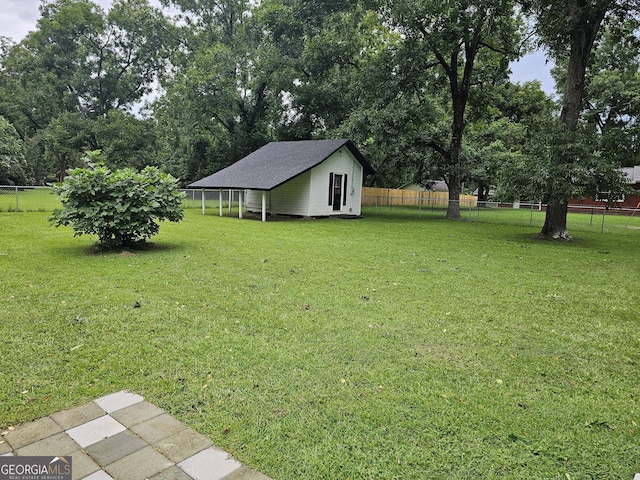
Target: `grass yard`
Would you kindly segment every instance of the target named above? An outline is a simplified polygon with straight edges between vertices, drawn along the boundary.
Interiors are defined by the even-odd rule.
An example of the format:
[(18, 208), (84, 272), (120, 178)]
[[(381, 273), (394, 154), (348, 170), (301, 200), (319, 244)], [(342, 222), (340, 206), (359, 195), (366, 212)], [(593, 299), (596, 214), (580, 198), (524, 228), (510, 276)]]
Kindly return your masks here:
[[(567, 227), (570, 233), (583, 230), (598, 232), (609, 232), (613, 230), (619, 230), (640, 229), (640, 209), (632, 214), (619, 215), (617, 209), (613, 209), (604, 211), (597, 208), (584, 207), (583, 213), (577, 214), (569, 214), (567, 220)], [(477, 223), (490, 223), (507, 225), (535, 227), (536, 231), (540, 231), (544, 223), (546, 212), (535, 208), (524, 207), (519, 209), (492, 207), (494, 208), (461, 208), (462, 221), (469, 221)], [(418, 219), (431, 219), (444, 218), (446, 213), (446, 207), (442, 206), (434, 208), (420, 208), (413, 206), (393, 206), (392, 208), (386, 207), (364, 207), (363, 211), (365, 215), (400, 217)]]
[(14, 212), (18, 211), (29, 212), (50, 212), (62, 206), (49, 187), (18, 187), (17, 191), (12, 187), (6, 187), (0, 188), (0, 212)]
[(575, 228), (572, 243), (551, 243), (534, 238), (540, 227), (403, 218), (389, 214), (370, 215), (360, 220), (313, 220), (258, 222), (189, 211), (181, 224), (163, 224), (153, 247), (145, 251), (107, 254), (92, 251), (93, 238), (72, 236), (72, 229), (49, 227), (44, 213), (0, 213), (0, 427), (6, 428), (125, 388), (141, 394), (251, 466), (276, 479), (495, 479), (631, 479), (640, 469), (640, 395), (638, 370), (640, 361), (640, 233), (634, 218), (601, 234), (598, 228)]

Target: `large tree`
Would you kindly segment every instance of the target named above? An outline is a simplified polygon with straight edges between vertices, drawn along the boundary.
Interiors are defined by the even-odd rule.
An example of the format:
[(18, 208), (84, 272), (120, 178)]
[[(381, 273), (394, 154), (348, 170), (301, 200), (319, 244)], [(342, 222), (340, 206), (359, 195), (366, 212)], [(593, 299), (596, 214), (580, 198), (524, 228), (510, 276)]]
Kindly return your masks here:
[(467, 123), (466, 113), (469, 100), (475, 89), (480, 89), (484, 81), (493, 81), (499, 77), (506, 77), (509, 62), (518, 56), (518, 25), (514, 3), (508, 0), (446, 1), (390, 0), (386, 11), (390, 22), (402, 32), (405, 38), (404, 47), (411, 50), (409, 68), (419, 73), (421, 69), (437, 68), (439, 72), (431, 77), (443, 78), (448, 91), (449, 111), (449, 135), (429, 138), (426, 142), (440, 157), (440, 171), (449, 188), (449, 204), (446, 216), (450, 219), (460, 219), (460, 208), (459, 199), (462, 192), (462, 182), (469, 174), (463, 160), (463, 140)]
[(274, 108), (279, 108), (280, 101), (274, 82), (279, 60), (273, 53), (273, 47), (265, 41), (262, 28), (253, 14), (254, 3), (244, 0), (224, 0), (217, 2), (197, 0), (173, 0), (170, 5), (180, 10), (182, 26), (176, 30), (181, 46), (172, 57), (174, 72), (162, 82), (167, 94), (156, 102), (156, 110), (164, 149), (171, 171), (187, 180), (193, 180), (233, 163), (272, 139)]
[(362, 84), (370, 73), (367, 66), (385, 40), (387, 30), (382, 24), (376, 11), (371, 9), (368, 1), (335, 1), (331, 2), (296, 0), (270, 0), (262, 3), (257, 13), (266, 31), (267, 41), (276, 47), (280, 65), (279, 88), (284, 94), (284, 104), (277, 132), (280, 138), (306, 138), (332, 135), (349, 116), (361, 106), (360, 97)]
[[(638, 36), (639, 22), (636, 18), (621, 19), (613, 18), (606, 24), (594, 47), (585, 78), (585, 88), (583, 96), (583, 116), (598, 144), (601, 151), (616, 167), (637, 165), (640, 158), (640, 40)], [(557, 84), (565, 85), (566, 63), (560, 63), (554, 70)]]
[(546, 191), (543, 199), (547, 204), (545, 222), (541, 232), (545, 237), (570, 239), (566, 224), (569, 199), (574, 192), (581, 190), (579, 184), (598, 176), (600, 167), (606, 167), (606, 162), (598, 161), (583, 144), (588, 138), (581, 127), (581, 117), (586, 74), (593, 47), (603, 24), (614, 18), (623, 18), (637, 12), (638, 0), (526, 0), (521, 3), (525, 10), (534, 14), (540, 40), (552, 58), (566, 61), (566, 72), (561, 101), (562, 105), (559, 120), (559, 127), (551, 139), (549, 167), (546, 172)]
[(401, 42), (401, 35), (390, 27), (379, 14), (377, 2), (367, 0), (351, 1), (268, 0), (263, 2), (256, 14), (264, 26), (268, 42), (276, 47), (280, 65), (277, 77), (277, 84), (283, 100), (275, 131), (276, 138), (284, 140), (334, 137), (348, 137), (355, 141), (376, 170), (375, 184), (383, 186), (396, 186), (405, 179), (410, 181), (414, 164), (411, 149), (417, 133), (411, 126), (425, 121), (426, 109), (418, 109), (416, 99), (399, 79), (395, 54)]
[(527, 197), (527, 191), (514, 189), (512, 165), (520, 163), (525, 159), (531, 157), (532, 147), (542, 140), (543, 125), (547, 125), (553, 120), (554, 104), (553, 99), (543, 91), (539, 82), (535, 81), (522, 84), (507, 83), (483, 89), (479, 97), (472, 100), (466, 144), (463, 152), (470, 165), (470, 177), (467, 185), (477, 189), (478, 201), (483, 202), (488, 200), (490, 193), (504, 195), (510, 201)]
[[(125, 122), (132, 129), (144, 130), (152, 127), (133, 114), (153, 88), (160, 74), (167, 66), (168, 53), (172, 46), (169, 25), (159, 9), (151, 7), (147, 0), (116, 0), (107, 14), (96, 4), (88, 0), (54, 0), (43, 2), (36, 30), (27, 35), (20, 43), (3, 49), (2, 68), (0, 75), (0, 113), (13, 123), (22, 138), (33, 138), (42, 144), (40, 150), (44, 156), (54, 157), (58, 177), (63, 176), (65, 170), (84, 149), (101, 149), (106, 153), (105, 161), (109, 163), (112, 156), (117, 164), (124, 156), (134, 156), (139, 153), (132, 146), (139, 146), (139, 142), (126, 143), (117, 141), (119, 135), (107, 131), (109, 126), (121, 133)], [(141, 150), (148, 151), (151, 145), (147, 141)], [(153, 137), (141, 134), (140, 139)]]
[(6, 185), (10, 184), (19, 185), (27, 185), (27, 180), (26, 174), (25, 149), (24, 144), (18, 135), (15, 129), (4, 117), (0, 116), (0, 185)]

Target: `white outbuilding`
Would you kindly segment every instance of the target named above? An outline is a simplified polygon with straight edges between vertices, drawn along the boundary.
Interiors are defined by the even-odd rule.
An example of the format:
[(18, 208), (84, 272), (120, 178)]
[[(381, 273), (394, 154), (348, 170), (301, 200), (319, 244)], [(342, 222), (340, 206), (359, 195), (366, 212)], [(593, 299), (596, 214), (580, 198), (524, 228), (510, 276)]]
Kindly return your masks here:
[(347, 139), (333, 140), (318, 140), (273, 142), (266, 145), (228, 167), (189, 185), (189, 188), (240, 190), (241, 213), (243, 208), (250, 212), (261, 212), (263, 222), (267, 214), (312, 217), (341, 216), (361, 216), (362, 185), (366, 176), (375, 172), (351, 141)]

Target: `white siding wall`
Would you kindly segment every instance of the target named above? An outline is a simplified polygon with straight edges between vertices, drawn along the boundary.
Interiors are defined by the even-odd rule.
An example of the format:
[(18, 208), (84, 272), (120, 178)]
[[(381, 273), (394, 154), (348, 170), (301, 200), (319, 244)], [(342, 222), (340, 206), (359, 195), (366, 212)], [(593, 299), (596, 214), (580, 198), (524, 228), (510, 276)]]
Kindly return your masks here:
[(291, 180), (271, 191), (271, 198), (269, 212), (273, 214), (281, 214), (309, 216), (309, 185), (311, 176), (310, 172), (306, 172)]
[[(309, 216), (309, 185), (311, 176), (311, 172), (306, 172), (267, 193), (267, 211), (271, 214), (279, 214)], [(261, 212), (262, 204), (262, 191), (258, 191), (248, 190), (246, 196), (246, 207), (248, 211), (257, 212)]]
[[(245, 202), (246, 210), (250, 212), (261, 212), (262, 208), (262, 191), (254, 190), (246, 190), (245, 195)], [(267, 205), (267, 209), (269, 212), (270, 196), (270, 192), (266, 192), (267, 196), (266, 201)]]
[[(343, 147), (311, 171), (310, 216), (346, 215), (360, 215), (360, 211), (363, 176), (363, 169), (360, 164), (346, 147)], [(340, 211), (334, 211), (332, 206), (328, 204), (330, 175), (331, 173), (347, 175), (347, 188), (346, 205), (341, 205)]]

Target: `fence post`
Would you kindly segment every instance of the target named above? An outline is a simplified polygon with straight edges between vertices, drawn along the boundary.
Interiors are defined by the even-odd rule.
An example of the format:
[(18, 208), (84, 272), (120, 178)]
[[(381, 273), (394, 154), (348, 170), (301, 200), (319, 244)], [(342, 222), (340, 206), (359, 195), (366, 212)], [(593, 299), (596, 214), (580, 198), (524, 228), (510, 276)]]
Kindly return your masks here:
[(532, 224), (533, 208), (533, 203), (530, 203), (530, 221), (529, 225), (531, 228)]
[(604, 231), (604, 228), (605, 218), (607, 207), (604, 207), (603, 209), (603, 213), (601, 227), (601, 233), (605, 232)]
[(15, 188), (16, 200), (16, 211), (19, 211), (19, 200), (18, 187), (16, 184)]

